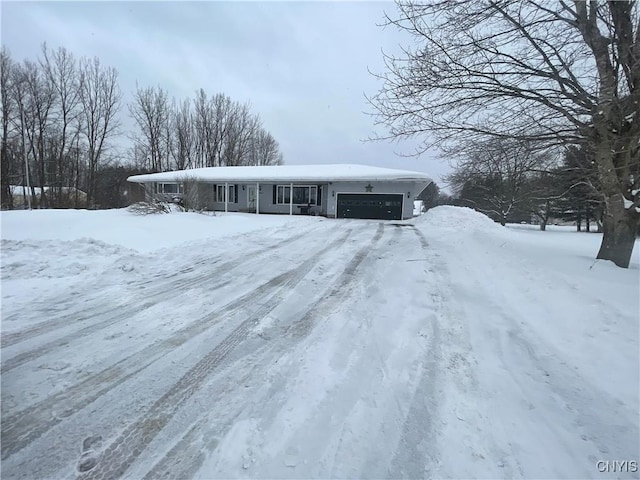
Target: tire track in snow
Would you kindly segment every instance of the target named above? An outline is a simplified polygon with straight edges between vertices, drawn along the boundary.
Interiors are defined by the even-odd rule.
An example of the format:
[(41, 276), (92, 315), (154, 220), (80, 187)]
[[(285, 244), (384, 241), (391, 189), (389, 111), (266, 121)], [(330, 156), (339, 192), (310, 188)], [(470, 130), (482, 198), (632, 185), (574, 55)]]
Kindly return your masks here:
[[(229, 428), (229, 423), (225, 423), (225, 425), (216, 431), (210, 438), (206, 439), (202, 437), (200, 421), (195, 423), (182, 437), (174, 447), (170, 449), (160, 461), (154, 465), (150, 471), (143, 478), (143, 480), (151, 480), (167, 478), (192, 478), (206, 459), (206, 454), (203, 450), (207, 449), (207, 446), (213, 450), (217, 445), (217, 440), (220, 429), (225, 431)], [(204, 448), (193, 448), (198, 440), (202, 443)]]
[(436, 462), (435, 451), (435, 438), (434, 424), (438, 419), (438, 393), (436, 388), (440, 366), (438, 360), (441, 354), (440, 343), (440, 331), (438, 325), (434, 321), (431, 325), (431, 334), (426, 348), (427, 354), (422, 363), (422, 372), (405, 418), (400, 439), (391, 462), (389, 474), (391, 478), (429, 478), (430, 476), (425, 470), (430, 462)]
[[(202, 385), (231, 352), (243, 342), (254, 328), (256, 320), (262, 319), (284, 301), (289, 291), (317, 264), (321, 256), (328, 251), (336, 248), (347, 241), (349, 231), (346, 235), (330, 243), (291, 273), (277, 283), (283, 286), (263, 303), (230, 334), (185, 374), (135, 422), (131, 424), (105, 449), (96, 465), (87, 471), (80, 473), (79, 478), (83, 480), (96, 479), (107, 479), (121, 477), (129, 468), (153, 439), (169, 422), (175, 413)], [(343, 274), (352, 276), (354, 268), (352, 260)], [(360, 253), (371, 248), (368, 246), (361, 249), (356, 256), (361, 259), (356, 263), (361, 262), (365, 255)], [(378, 240), (384, 229), (381, 223), (376, 236)]]
[[(198, 418), (174, 446), (144, 475), (143, 480), (151, 480), (171, 478), (178, 479), (193, 478), (206, 459), (208, 452), (215, 450), (219, 442), (219, 438), (227, 433), (234, 421), (242, 410), (242, 405), (221, 422), (220, 417), (216, 416), (216, 422), (217, 428), (203, 431), (203, 424), (208, 425), (206, 415)], [(232, 391), (233, 387), (230, 382), (220, 386), (221, 393), (214, 399), (221, 402), (224, 394)], [(253, 372), (250, 372), (235, 382), (235, 386), (245, 384)], [(252, 370), (256, 370), (256, 364)], [(259, 400), (267, 400), (262, 398)]]
[(330, 299), (342, 296), (344, 298), (349, 291), (347, 288), (353, 286), (355, 272), (376, 245), (384, 233), (384, 224), (380, 223), (376, 232), (369, 244), (361, 248), (348, 263), (343, 272), (335, 282), (334, 286), (324, 295), (316, 301), (301, 319), (290, 326), (285, 333), (285, 336), (302, 337), (306, 336), (311, 330), (316, 320), (325, 315), (337, 305)]
[[(435, 438), (434, 424), (438, 414), (438, 393), (436, 389), (439, 375), (441, 352), (441, 336), (438, 322), (434, 320), (430, 324), (431, 330), (428, 343), (425, 348), (426, 352), (423, 358), (421, 374), (405, 417), (399, 441), (389, 467), (388, 475), (392, 478), (425, 478), (431, 476), (425, 470), (428, 466), (428, 462), (438, 460), (434, 457)], [(433, 256), (426, 238), (422, 232), (413, 226), (409, 226), (417, 237), (426, 259), (432, 260)], [(443, 312), (443, 298), (439, 292), (431, 292), (434, 300), (436, 312)]]
[[(150, 480), (166, 478), (190, 478), (197, 472), (206, 458), (203, 449), (212, 451), (215, 445), (209, 445), (212, 438), (218, 438), (231, 428), (232, 422), (245, 405), (239, 405), (235, 411), (230, 414), (230, 418), (222, 419), (217, 416), (215, 423), (217, 428), (213, 431), (202, 432), (202, 425), (209, 425), (206, 416), (197, 420), (172, 449), (144, 475), (144, 480)], [(277, 344), (269, 343), (263, 355), (274, 352), (278, 354), (285, 348), (291, 348), (291, 344), (286, 340), (294, 338), (299, 341), (304, 338), (311, 332), (316, 321), (327, 316), (334, 309), (339, 305), (334, 299), (338, 297), (343, 301), (352, 291), (351, 286), (355, 283), (357, 270), (372, 251), (383, 235), (385, 230), (385, 224), (379, 223), (375, 234), (369, 243), (358, 250), (354, 256), (347, 264), (334, 283), (321, 297), (308, 307), (299, 320), (292, 323), (285, 331), (283, 335), (272, 341)], [(259, 404), (266, 399), (252, 399), (253, 404)], [(258, 360), (261, 364), (270, 365), (270, 361), (264, 361)], [(251, 319), (251, 324), (254, 325), (255, 319)], [(246, 383), (241, 381), (238, 385)]]
[(418, 229), (414, 227), (416, 226), (410, 225), (411, 230), (416, 234), (421, 245), (423, 252), (427, 255), (428, 255), (432, 252), (429, 251), (429, 245), (425, 235)]
[[(598, 385), (594, 385), (562, 360), (561, 352), (540, 338), (522, 328), (511, 314), (499, 313), (500, 317), (507, 327), (506, 334), (508, 342), (498, 341), (496, 349), (504, 367), (513, 381), (525, 395), (530, 390), (542, 391), (546, 389), (550, 405), (555, 407), (571, 426), (567, 430), (574, 430), (576, 439), (591, 443), (598, 454), (592, 458), (585, 458), (585, 463), (594, 465), (598, 460), (612, 456), (616, 458), (637, 458), (640, 434), (636, 421), (638, 413), (622, 404)], [(522, 375), (522, 367), (514, 368), (514, 365), (527, 365), (527, 375)], [(553, 427), (553, 423), (543, 416), (543, 420)], [(552, 414), (552, 409), (548, 407), (544, 410)], [(495, 338), (500, 338), (500, 333), (496, 332)]]
[[(286, 239), (278, 242), (274, 245), (264, 247), (248, 253), (239, 258), (219, 264), (215, 270), (184, 280), (179, 279), (168, 284), (164, 283), (159, 287), (147, 292), (144, 302), (129, 308), (120, 306), (101, 311), (97, 318), (104, 318), (104, 320), (98, 321), (54, 340), (45, 343), (25, 352), (20, 353), (2, 362), (0, 366), (0, 373), (5, 373), (68, 344), (73, 341), (121, 322), (129, 319), (148, 308), (157, 304), (160, 299), (166, 298), (168, 289), (178, 291), (185, 290), (205, 282), (214, 278), (218, 279), (247, 263), (255, 261), (255, 255), (263, 254), (290, 244), (307, 236), (309, 232), (305, 231), (292, 237), (290, 241)], [(69, 324), (68, 317), (58, 320), (50, 330), (42, 323), (35, 333), (19, 340), (20, 341), (60, 328), (60, 323)], [(221, 288), (230, 283), (232, 276), (227, 276), (230, 278), (220, 280), (209, 287), (213, 290)], [(99, 307), (94, 306), (84, 311), (93, 314)], [(161, 280), (170, 280), (172, 276), (166, 276)]]
[[(296, 267), (275, 277), (253, 290), (202, 318), (173, 333), (168, 338), (150, 345), (75, 385), (2, 420), (1, 442), (2, 460), (19, 451), (41, 436), (53, 427), (93, 402), (109, 391), (128, 380), (170, 351), (180, 346), (224, 319), (220, 317), (230, 317), (260, 302), (261, 298), (267, 299), (258, 311), (263, 311), (266, 307), (274, 308), (280, 300), (279, 294), (295, 286), (320, 260), (322, 256), (331, 250), (339, 247), (346, 242), (351, 233), (351, 229), (325, 246), (312, 257)], [(237, 330), (248, 322), (246, 321), (220, 344), (220, 351), (228, 353), (224, 346), (232, 342), (241, 333)]]
[[(93, 319), (92, 314), (105, 303), (89, 307), (76, 312), (71, 312), (75, 316), (87, 316), (76, 320), (70, 320), (68, 311), (63, 314), (20, 331), (5, 333), (0, 338), (0, 344), (2, 348), (7, 347), (56, 330), (77, 322)], [(251, 251), (243, 252), (241, 257), (236, 259), (218, 263), (225, 255), (220, 255), (212, 259), (200, 260), (178, 271), (182, 274), (195, 271), (197, 266), (216, 266), (215, 276), (226, 273), (247, 263), (255, 260), (254, 256), (263, 254), (308, 237), (309, 233), (319, 228), (314, 226), (314, 228), (304, 230), (291, 237), (279, 241), (275, 243), (258, 248)], [(161, 281), (172, 282), (170, 286), (173, 289), (184, 289), (198, 284), (212, 277), (211, 272), (186, 279), (180, 279), (174, 280), (176, 273), (158, 275), (151, 279), (129, 284), (127, 288), (133, 288)], [(138, 305), (126, 313), (127, 318), (134, 315), (154, 304), (157, 299), (167, 294), (167, 285), (164, 283), (159, 286), (146, 291), (145, 299), (149, 300), (142, 307)], [(101, 316), (107, 317), (113, 313), (121, 311), (127, 307), (120, 306), (101, 311)], [(7, 371), (15, 367), (7, 368), (3, 362), (0, 372)], [(44, 347), (39, 347), (35, 351), (40, 351)], [(101, 328), (109, 327), (110, 323)], [(217, 289), (223, 285), (216, 285)], [(70, 334), (75, 336), (78, 332)]]

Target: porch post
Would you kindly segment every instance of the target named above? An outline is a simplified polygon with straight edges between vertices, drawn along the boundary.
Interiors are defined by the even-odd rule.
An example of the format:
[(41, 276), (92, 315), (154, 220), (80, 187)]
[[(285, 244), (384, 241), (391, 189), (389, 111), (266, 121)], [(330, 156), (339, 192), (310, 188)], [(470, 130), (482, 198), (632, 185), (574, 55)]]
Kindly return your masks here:
[(256, 214), (258, 214), (260, 213), (259, 209), (260, 193), (259, 186), (259, 182), (257, 182), (256, 185)]
[(293, 211), (293, 183), (291, 183), (290, 186), (290, 215), (292, 215)]
[(229, 212), (228, 211), (228, 199), (229, 193), (228, 186), (228, 182), (225, 182), (225, 213)]

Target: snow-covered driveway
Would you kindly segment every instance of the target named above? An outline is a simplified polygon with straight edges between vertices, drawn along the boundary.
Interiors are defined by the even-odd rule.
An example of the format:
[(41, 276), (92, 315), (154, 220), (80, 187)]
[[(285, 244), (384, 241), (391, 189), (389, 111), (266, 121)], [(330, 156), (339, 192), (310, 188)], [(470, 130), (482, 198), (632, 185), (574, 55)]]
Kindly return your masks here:
[[(598, 460), (638, 461), (638, 314), (633, 299), (619, 300), (638, 287), (638, 272), (597, 264), (578, 257), (566, 268), (549, 271), (539, 263), (535, 247), (520, 255), (532, 232), (504, 231), (466, 211), (442, 210), (413, 223), (304, 219), (213, 241), (199, 241), (144, 254), (93, 239), (37, 241), (2, 239), (2, 478), (129, 478), (492, 477), (608, 477), (596, 467)], [(618, 278), (615, 313), (602, 288)], [(565, 274), (569, 268), (580, 269), (586, 280)], [(611, 477), (637, 478), (638, 472), (617, 472)]]

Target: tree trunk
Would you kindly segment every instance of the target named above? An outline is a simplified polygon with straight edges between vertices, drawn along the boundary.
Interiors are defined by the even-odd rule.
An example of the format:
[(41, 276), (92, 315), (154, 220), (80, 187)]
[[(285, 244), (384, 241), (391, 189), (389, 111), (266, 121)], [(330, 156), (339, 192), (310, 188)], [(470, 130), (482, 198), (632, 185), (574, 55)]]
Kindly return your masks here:
[(580, 209), (578, 209), (576, 221), (577, 228), (577, 232), (581, 232), (582, 230), (582, 213)]
[[(619, 267), (628, 268), (635, 241), (636, 232), (640, 216), (634, 209), (626, 209), (623, 195), (620, 185), (629, 181), (627, 170), (622, 170), (615, 166), (625, 165), (623, 148), (616, 148), (608, 137), (607, 124), (603, 119), (603, 115), (594, 115), (594, 127), (595, 141), (592, 142), (595, 147), (595, 160), (604, 200), (602, 220), (603, 226), (603, 240), (596, 259), (610, 260)], [(611, 107), (606, 105), (601, 107), (605, 111)]]
[(603, 229), (604, 233), (602, 243), (597, 258), (614, 262), (618, 266), (624, 268), (628, 268), (635, 241), (636, 233), (638, 226), (638, 214), (634, 211), (626, 210), (621, 196), (622, 195), (618, 194), (605, 199), (605, 213), (603, 217)]
[(550, 202), (548, 200), (545, 204), (544, 214), (540, 216), (540, 230), (542, 231), (546, 231), (546, 227), (550, 216), (551, 210)]
[(0, 165), (0, 193), (1, 209), (13, 209), (13, 197), (10, 189), (9, 172), (9, 161), (7, 155), (6, 141), (5, 140), (8, 136), (5, 130), (2, 142), (2, 151)]
[(31, 206), (36, 208), (40, 208), (40, 198), (36, 193), (36, 192), (35, 188), (33, 184), (30, 185), (31, 193)]

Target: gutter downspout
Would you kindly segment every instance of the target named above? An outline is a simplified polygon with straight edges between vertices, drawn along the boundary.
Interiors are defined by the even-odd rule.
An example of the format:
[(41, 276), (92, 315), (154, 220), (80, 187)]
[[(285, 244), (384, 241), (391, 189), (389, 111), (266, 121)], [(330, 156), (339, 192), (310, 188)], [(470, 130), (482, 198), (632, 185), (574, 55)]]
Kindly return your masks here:
[(228, 186), (228, 182), (225, 182), (225, 213), (229, 212), (228, 211), (228, 192), (229, 194)]

